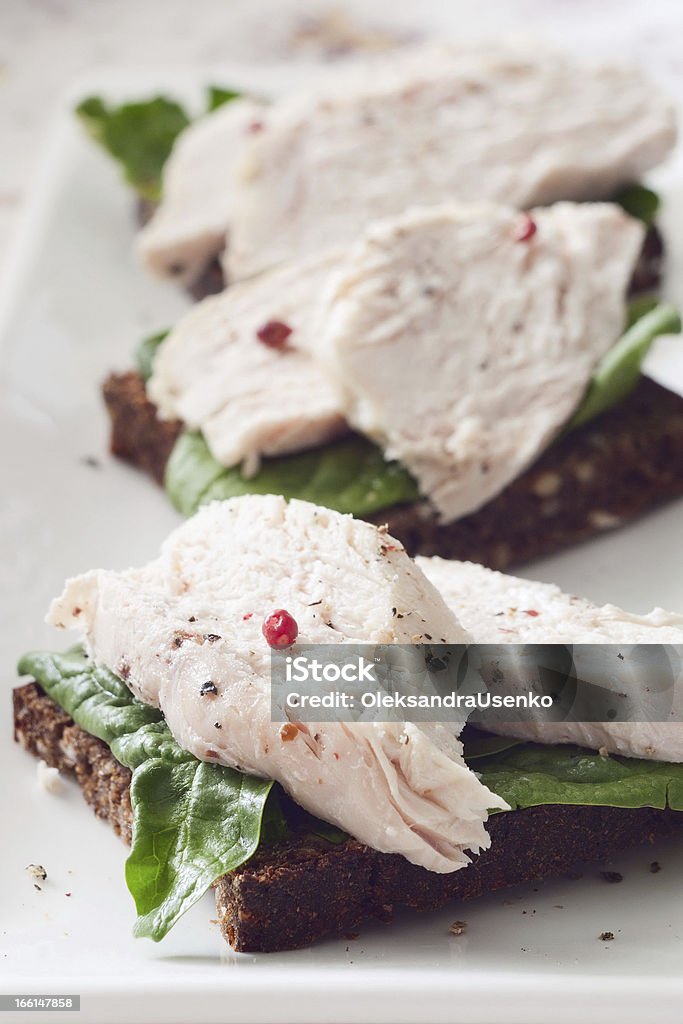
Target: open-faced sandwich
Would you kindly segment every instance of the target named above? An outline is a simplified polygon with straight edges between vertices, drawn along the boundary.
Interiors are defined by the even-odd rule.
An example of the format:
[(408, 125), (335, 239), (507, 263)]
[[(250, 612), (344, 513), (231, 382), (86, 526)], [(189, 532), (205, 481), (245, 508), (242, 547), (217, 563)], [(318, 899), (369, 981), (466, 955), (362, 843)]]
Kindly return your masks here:
[(112, 376), (104, 389), (113, 424), (112, 450), (162, 479), (174, 504), (187, 515), (205, 501), (250, 493), (280, 493), (387, 524), (411, 552), (465, 558), (502, 568), (614, 527), (660, 501), (683, 493), (683, 398), (640, 375), (640, 362), (656, 334), (678, 330), (678, 314), (667, 304), (628, 305), (627, 294), (643, 239), (643, 225), (614, 204), (562, 203), (521, 213), (507, 206), (451, 203), (414, 209), (369, 226), (353, 245), (267, 271), (196, 304), (145, 358), (144, 375)]
[[(189, 285), (201, 280), (212, 260), (220, 258), (232, 282), (286, 261), (316, 255), (334, 246), (351, 244), (372, 220), (402, 213), (407, 207), (451, 201), (488, 201), (523, 208), (565, 200), (605, 200), (641, 181), (642, 176), (665, 159), (676, 141), (674, 107), (636, 67), (582, 61), (532, 40), (470, 47), (428, 45), (357, 63), (342, 73), (320, 73), (306, 89), (266, 99), (241, 95), (235, 90), (210, 89), (209, 113), (188, 127), (189, 117), (176, 102), (163, 98), (113, 109), (96, 96), (84, 101), (78, 109), (93, 133), (124, 165), (126, 176), (146, 202), (161, 201), (138, 240), (142, 261), (152, 272)], [(629, 194), (643, 212), (652, 212), (650, 195), (636, 191)]]
[[(14, 691), (15, 738), (50, 765), (75, 774), (88, 801), (132, 846), (125, 875), (138, 910), (137, 934), (159, 939), (213, 884), (224, 936), (238, 949), (268, 951), (307, 945), (325, 934), (347, 932), (368, 916), (389, 916), (394, 905), (426, 909), (530, 879), (558, 875), (580, 860), (604, 860), (624, 847), (683, 832), (683, 727), (676, 721), (522, 724), (498, 729), (512, 736), (458, 735), (461, 726), (411, 721), (300, 722), (293, 712), (283, 721), (273, 720), (270, 690), (271, 649), (304, 644), (528, 643), (613, 645), (616, 666), (634, 644), (683, 644), (683, 617), (660, 610), (642, 617), (563, 595), (557, 588), (501, 575), (478, 565), (411, 557), (385, 529), (311, 504), (269, 496), (247, 496), (207, 505), (169, 536), (158, 558), (138, 570), (94, 571), (70, 580), (48, 613), (51, 624), (74, 632), (82, 645), (63, 654), (32, 653), (21, 659), (20, 674), (35, 679)], [(651, 680), (634, 676), (630, 688), (644, 694)], [(680, 704), (680, 666), (673, 686)]]
[[(683, 398), (639, 374), (642, 361), (654, 337), (680, 329), (677, 311), (653, 298), (660, 275), (661, 242), (652, 224), (657, 198), (636, 183), (667, 155), (676, 139), (671, 105), (634, 69), (581, 63), (548, 50), (508, 45), (484, 51), (429, 47), (358, 67), (311, 90), (266, 101), (213, 91), (213, 103), (228, 101), (180, 133), (164, 168), (161, 203), (139, 238), (142, 259), (155, 272), (195, 285), (219, 254), (231, 286), (199, 303), (168, 332), (143, 344), (138, 372), (112, 376), (105, 384), (114, 452), (163, 480), (175, 505), (187, 515), (205, 501), (252, 493), (280, 493), (388, 525), (412, 552), (475, 560), (500, 568), (550, 552), (625, 522), (653, 505), (683, 493)], [(148, 161), (132, 167), (136, 126), (166, 152), (186, 116), (163, 100), (113, 111), (92, 98), (80, 110), (119, 156), (128, 128), (128, 173), (152, 195)]]

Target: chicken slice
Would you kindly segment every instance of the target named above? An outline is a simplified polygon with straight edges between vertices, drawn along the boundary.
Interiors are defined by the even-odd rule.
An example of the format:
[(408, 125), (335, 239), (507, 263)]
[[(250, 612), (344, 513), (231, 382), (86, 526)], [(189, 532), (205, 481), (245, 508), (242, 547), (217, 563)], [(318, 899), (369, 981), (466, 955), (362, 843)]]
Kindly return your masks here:
[(633, 183), (670, 153), (676, 137), (674, 108), (642, 73), (630, 66), (586, 62), (529, 41), (472, 48), (425, 47), (395, 55), (383, 65), (361, 66), (353, 82), (348, 78), (334, 90), (322, 79), (320, 87), (276, 101), (262, 120), (262, 130), (246, 138), (229, 186), (234, 194), (225, 264), (229, 280), (249, 276), (286, 259), (298, 258), (354, 240), (371, 220), (401, 213), (415, 203), (430, 205), (452, 200), (496, 202), (522, 208), (559, 201), (609, 199), (620, 186)]
[(147, 391), (163, 417), (182, 420), (191, 429), (201, 430), (214, 457), (225, 467), (243, 463), (247, 475), (257, 468), (259, 457), (280, 455), (319, 445), (347, 430), (335, 388), (308, 353), (316, 340), (314, 322), (319, 295), (336, 260), (334, 254), (284, 266), (197, 303), (176, 325), (157, 353)]
[[(656, 609), (646, 615), (633, 615), (613, 605), (595, 606), (586, 600), (565, 594), (556, 586), (508, 576), (476, 564), (418, 557), (416, 563), (441, 593), (451, 609), (478, 644), (593, 644), (597, 654), (574, 649), (575, 670), (585, 679), (608, 688), (621, 690), (642, 703), (645, 715), (657, 697), (654, 681), (647, 671), (654, 662), (648, 645), (675, 645), (683, 655), (683, 615)], [(683, 763), (683, 669), (679, 663), (675, 670), (672, 715), (677, 721), (565, 723), (547, 722), (485, 723), (490, 731), (545, 744), (573, 743), (596, 750), (601, 749), (627, 756)], [(507, 666), (512, 685), (522, 664), (511, 659)]]
[(188, 285), (198, 278), (210, 261), (222, 251), (234, 206), (235, 191), (230, 187), (231, 172), (245, 139), (258, 123), (265, 104), (246, 99), (237, 99), (191, 124), (178, 138), (163, 170), (163, 197), (160, 205), (139, 236), (137, 246), (142, 263), (153, 273)]
[(510, 483), (540, 454), (568, 420), (582, 396), (598, 361), (622, 333), (625, 315), (625, 292), (642, 242), (643, 227), (614, 204), (560, 204), (524, 215), (510, 208), (476, 204), (415, 208), (398, 217), (373, 224), (335, 273), (320, 311), (320, 356), (340, 386), (343, 408), (351, 424), (377, 441), (388, 456), (409, 468), (446, 523), (476, 510)]
[(143, 568), (117, 572), (97, 570), (71, 580), (49, 611), (50, 623), (78, 631), (95, 661), (120, 675), (139, 699), (160, 707), (177, 742), (194, 755), (279, 781), (300, 806), (342, 828), (377, 850), (397, 853), (436, 872), (449, 872), (468, 864), (466, 850), (475, 851), (490, 845), (484, 826), (488, 809), (506, 807), (464, 764), (461, 745), (450, 728), (433, 724), (337, 722), (282, 727), (271, 720), (270, 651), (260, 630), (265, 617), (276, 608), (286, 608), (297, 620), (301, 642), (331, 644), (365, 641), (380, 643), (420, 641), (426, 633), (448, 642), (463, 643), (468, 637), (435, 589), (396, 541), (374, 526), (306, 503), (269, 496), (251, 496), (208, 505), (169, 536), (158, 559)]

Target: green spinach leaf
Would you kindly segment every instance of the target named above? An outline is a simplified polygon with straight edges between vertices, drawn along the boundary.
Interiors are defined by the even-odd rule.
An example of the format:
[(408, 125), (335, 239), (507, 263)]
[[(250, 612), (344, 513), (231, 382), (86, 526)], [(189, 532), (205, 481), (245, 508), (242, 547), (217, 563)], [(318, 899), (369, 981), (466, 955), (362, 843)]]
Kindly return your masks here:
[(144, 200), (156, 201), (160, 199), (162, 169), (177, 136), (191, 121), (179, 103), (160, 95), (150, 100), (109, 107), (100, 97), (92, 96), (82, 101), (76, 108), (76, 112), (93, 138), (102, 145), (121, 166), (126, 180)]
[(635, 184), (622, 188), (614, 197), (614, 202), (620, 205), (631, 216), (642, 221), (648, 226), (652, 225), (660, 207), (660, 199), (656, 192), (641, 184)]
[(597, 367), (582, 401), (566, 428), (566, 433), (586, 423), (625, 399), (636, 386), (640, 377), (642, 363), (654, 340), (662, 334), (675, 334), (681, 331), (681, 318), (676, 308), (668, 304), (659, 304), (649, 309), (644, 302), (636, 308), (647, 310), (630, 325), (620, 339), (606, 354)]
[(379, 448), (364, 438), (355, 436), (306, 452), (265, 460), (256, 476), (244, 479), (238, 467), (226, 469), (213, 458), (201, 434), (186, 431), (179, 436), (167, 464), (165, 486), (173, 504), (182, 514), (191, 515), (202, 503), (248, 494), (281, 494), (287, 499), (298, 498), (361, 517), (394, 505), (415, 500), (419, 493), (413, 477), (398, 464), (387, 462)]
[(136, 368), (141, 378), (146, 383), (152, 375), (153, 364), (154, 358), (158, 349), (169, 333), (169, 328), (145, 337), (139, 344), (136, 350), (135, 355)]
[[(179, 747), (158, 710), (136, 700), (122, 681), (110, 671), (93, 666), (79, 647), (62, 654), (39, 652), (28, 654), (19, 663), (19, 674), (33, 676), (45, 690), (84, 730), (107, 743), (117, 760), (132, 771), (133, 843), (126, 867), (126, 882), (138, 908), (134, 934), (160, 940), (219, 877), (243, 864), (258, 847), (265, 808), (273, 783), (219, 765), (204, 763)], [(279, 812), (277, 806), (268, 813), (274, 829)]]
[(126, 866), (126, 883), (134, 897), (138, 916), (134, 929), (134, 935), (160, 940), (187, 910), (198, 901), (217, 879), (247, 861), (259, 846), (262, 818), (271, 782), (198, 760), (191, 755), (149, 757), (134, 772), (131, 787), (131, 799), (134, 811), (133, 845)]
[(606, 806), (628, 808), (655, 807), (683, 811), (683, 765), (616, 756), (604, 757), (597, 753), (570, 745), (541, 745), (529, 743), (518, 743), (512, 747), (476, 761), (474, 768), (488, 787), (506, 800), (513, 809), (546, 804)]
[(242, 92), (233, 89), (212, 85), (207, 89), (207, 112), (211, 112), (228, 103), (243, 96)]

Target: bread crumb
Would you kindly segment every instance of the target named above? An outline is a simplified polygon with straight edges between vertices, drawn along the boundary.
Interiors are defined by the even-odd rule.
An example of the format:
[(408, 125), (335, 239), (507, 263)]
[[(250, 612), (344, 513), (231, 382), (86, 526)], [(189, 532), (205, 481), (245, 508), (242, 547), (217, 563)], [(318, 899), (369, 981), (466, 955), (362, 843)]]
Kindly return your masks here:
[(607, 748), (605, 746), (601, 746), (598, 751), (600, 757), (604, 759), (608, 759), (609, 757), (609, 752)]
[(449, 929), (449, 933), (455, 936), (459, 936), (465, 933), (467, 929), (467, 923), (463, 921), (457, 920), (450, 925)]
[(45, 881), (47, 878), (47, 871), (42, 865), (30, 863), (25, 869), (32, 877), (41, 881)]
[(63, 781), (57, 768), (48, 766), (46, 762), (41, 759), (37, 765), (37, 779), (40, 786), (47, 792), (54, 795), (60, 793), (63, 789)]

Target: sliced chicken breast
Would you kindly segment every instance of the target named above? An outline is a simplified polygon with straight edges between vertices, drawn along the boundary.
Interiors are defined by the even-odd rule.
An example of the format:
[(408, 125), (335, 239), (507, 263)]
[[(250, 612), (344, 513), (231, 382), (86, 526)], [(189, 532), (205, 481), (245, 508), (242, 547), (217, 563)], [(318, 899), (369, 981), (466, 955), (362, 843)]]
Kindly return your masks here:
[(179, 321), (157, 353), (147, 391), (163, 417), (182, 420), (189, 428), (201, 430), (214, 457), (226, 467), (242, 463), (246, 476), (257, 468), (259, 457), (285, 454), (324, 443), (347, 429), (335, 388), (308, 353), (316, 341), (314, 322), (318, 300), (336, 258), (330, 255), (294, 263), (234, 286), (197, 304)]
[(613, 204), (560, 204), (523, 214), (507, 207), (451, 204), (409, 210), (401, 216), (373, 224), (334, 275), (321, 308), (319, 356), (339, 383), (343, 408), (351, 424), (375, 440), (414, 474), (423, 494), (430, 498), (444, 521), (452, 521), (479, 508), (518, 476), (545, 448), (570, 417), (582, 397), (596, 364), (623, 332), (626, 289), (642, 242), (643, 227)]
[(359, 69), (355, 82), (348, 80), (335, 90), (326, 85), (276, 101), (262, 120), (262, 130), (246, 138), (229, 187), (234, 193), (225, 266), (229, 280), (248, 276), (287, 259), (297, 258), (352, 241), (373, 219), (398, 214), (415, 203), (434, 204), (452, 200), (498, 202), (521, 208), (562, 200), (609, 199), (620, 186), (638, 181), (644, 172), (664, 160), (676, 141), (673, 107), (637, 69), (619, 65), (589, 64), (528, 41), (521, 44), (462, 49), (427, 47), (394, 55), (386, 65)]
[[(416, 561), (477, 644), (596, 644), (598, 658), (574, 650), (575, 670), (581, 675), (583, 665), (595, 674), (589, 680), (607, 688), (616, 688), (641, 701), (645, 711), (657, 697), (653, 678), (648, 676), (649, 650), (635, 645), (683, 645), (683, 615), (656, 609), (646, 615), (634, 615), (612, 605), (599, 606), (562, 592), (558, 587), (505, 575), (474, 564), (419, 557)], [(520, 722), (500, 724), (487, 720), (486, 729), (540, 743), (573, 743), (596, 750), (601, 749), (620, 755), (683, 763), (683, 668), (678, 667), (672, 712), (679, 721), (580, 723)], [(516, 670), (511, 661), (508, 677), (514, 687)]]
[(235, 193), (230, 184), (232, 168), (241, 151), (245, 139), (259, 126), (264, 104), (246, 99), (237, 99), (193, 123), (177, 139), (163, 172), (163, 198), (157, 210), (138, 236), (138, 252), (143, 263), (153, 274), (172, 278), (181, 284), (192, 284), (212, 259), (222, 251), (234, 206)]
[(304, 502), (252, 496), (206, 506), (167, 538), (159, 558), (143, 568), (119, 572), (99, 570), (71, 580), (50, 610), (49, 622), (79, 632), (96, 663), (117, 673), (140, 699), (161, 708), (177, 742), (196, 756), (279, 781), (301, 806), (344, 829), (377, 850), (397, 853), (436, 872), (450, 872), (468, 863), (467, 852), (490, 845), (484, 826), (488, 809), (506, 807), (464, 764), (461, 745), (449, 727), (365, 722), (278, 725), (271, 720), (269, 648), (260, 630), (265, 616), (283, 607), (297, 620), (300, 642), (313, 643), (420, 641), (426, 633), (450, 642), (464, 642), (468, 637), (437, 592), (397, 542), (376, 527)]

